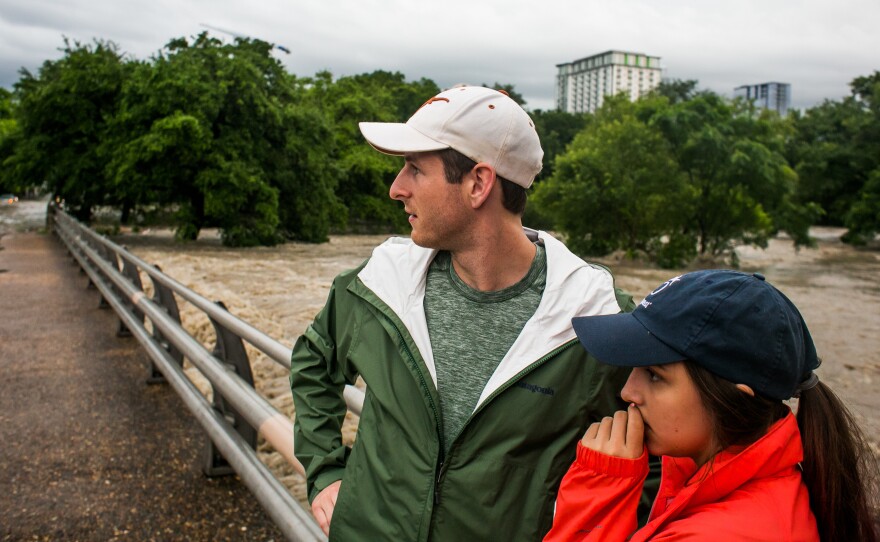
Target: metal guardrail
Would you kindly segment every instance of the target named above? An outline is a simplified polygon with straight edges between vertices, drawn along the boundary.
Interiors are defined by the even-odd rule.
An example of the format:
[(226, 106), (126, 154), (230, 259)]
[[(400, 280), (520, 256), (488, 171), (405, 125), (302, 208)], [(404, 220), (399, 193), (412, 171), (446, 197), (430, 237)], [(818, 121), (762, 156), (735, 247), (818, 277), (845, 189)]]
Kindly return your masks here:
[[(47, 212), (47, 224), (59, 237), (102, 296), (102, 301), (114, 309), (120, 319), (119, 334), (130, 334), (140, 342), (153, 363), (152, 382), (165, 380), (169, 383), (205, 430), (210, 440), (205, 469), (206, 474), (215, 475), (235, 471), (261, 504), (289, 541), (327, 540), (311, 515), (300, 506), (283, 485), (255, 455), (256, 431), (302, 475), (305, 471), (293, 454), (293, 431), (291, 421), (255, 391), (242, 339), (284, 367), (289, 369), (291, 350), (246, 322), (235, 317), (220, 304), (208, 300), (116, 244), (81, 224), (52, 203)], [(175, 294), (204, 312), (210, 319), (217, 333), (217, 343), (213, 352), (209, 352), (181, 327)], [(210, 403), (183, 373), (182, 364), (184, 356), (206, 377), (213, 387), (214, 400)], [(351, 412), (360, 415), (364, 398), (363, 391), (348, 385), (343, 394)], [(151, 299), (144, 294), (139, 272), (143, 272), (152, 280), (154, 295)], [(149, 319), (153, 332), (147, 330), (144, 319)]]

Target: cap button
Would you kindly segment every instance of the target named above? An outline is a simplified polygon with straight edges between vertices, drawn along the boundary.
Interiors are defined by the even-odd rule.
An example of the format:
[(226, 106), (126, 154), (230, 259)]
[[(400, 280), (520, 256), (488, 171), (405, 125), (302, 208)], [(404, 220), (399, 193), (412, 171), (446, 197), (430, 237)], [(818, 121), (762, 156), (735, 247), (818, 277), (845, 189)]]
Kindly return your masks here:
[(754, 273), (753, 276), (758, 279), (762, 281), (764, 281), (766, 280), (764, 275), (760, 273)]

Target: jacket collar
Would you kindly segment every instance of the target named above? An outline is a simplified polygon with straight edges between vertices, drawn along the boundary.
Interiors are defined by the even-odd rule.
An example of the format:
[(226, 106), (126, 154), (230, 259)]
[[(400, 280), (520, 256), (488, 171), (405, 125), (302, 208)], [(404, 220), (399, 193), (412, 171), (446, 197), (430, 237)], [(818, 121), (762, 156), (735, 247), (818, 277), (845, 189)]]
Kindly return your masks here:
[[(552, 236), (544, 232), (536, 232), (538, 238), (544, 242), (547, 260), (547, 284), (538, 308), (497, 368), (484, 389), (478, 402), (477, 408), (494, 392), (531, 364), (576, 338), (571, 326), (571, 317), (599, 314), (610, 314), (619, 312), (613, 288), (613, 279), (607, 270), (587, 264)], [(407, 328), (436, 386), (436, 371), (424, 311), (424, 302), (427, 271), (437, 251), (420, 247), (407, 238), (391, 238), (374, 250), (371, 259), (358, 275), (363, 284), (393, 311)]]
[(661, 485), (645, 533), (639, 531), (639, 535), (652, 533), (667, 520), (677, 516), (679, 511), (709, 503), (719, 502), (733, 492), (751, 481), (763, 478), (784, 476), (792, 474), (803, 457), (803, 449), (796, 418), (790, 413), (776, 422), (762, 438), (738, 452), (731, 449), (724, 450), (715, 456), (714, 460), (698, 469), (692, 459), (663, 457)]

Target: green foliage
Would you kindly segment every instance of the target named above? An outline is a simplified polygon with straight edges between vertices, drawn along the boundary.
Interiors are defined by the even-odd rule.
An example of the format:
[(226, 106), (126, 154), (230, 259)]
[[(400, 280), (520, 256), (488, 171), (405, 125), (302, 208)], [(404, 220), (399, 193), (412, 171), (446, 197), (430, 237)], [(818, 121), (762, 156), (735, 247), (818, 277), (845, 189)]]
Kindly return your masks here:
[(562, 111), (552, 110), (548, 111), (536, 110), (530, 114), (534, 123), (544, 151), (543, 168), (535, 181), (539, 182), (552, 176), (556, 157), (564, 152), (576, 135), (586, 127), (591, 117), (583, 113), (570, 113)]
[(9, 147), (3, 151), (4, 182), (24, 187), (29, 186), (42, 187), (65, 199), (67, 205), (80, 219), (89, 219), (94, 206), (112, 202), (107, 190), (102, 161), (98, 150), (107, 130), (108, 120), (114, 114), (126, 72), (126, 66), (114, 43), (99, 41), (86, 45), (64, 39), (63, 58), (55, 61), (45, 61), (35, 76), (25, 69), (15, 87), (18, 106), (14, 109), (17, 126)]
[(588, 254), (604, 254), (617, 249), (647, 252), (651, 241), (660, 236), (672, 226), (668, 205), (683, 188), (672, 160), (667, 143), (657, 129), (636, 119), (636, 107), (623, 96), (608, 98), (596, 117), (593, 127), (580, 133), (569, 147), (568, 151), (557, 158), (554, 175), (535, 190), (535, 204), (545, 210), (545, 214), (556, 217), (556, 226), (566, 234), (569, 245), (575, 250)]
[(857, 198), (860, 189), (866, 181), (866, 175), (860, 150), (853, 144), (865, 121), (862, 109), (854, 99), (848, 98), (840, 102), (826, 101), (822, 104), (806, 111), (803, 115), (793, 117), (798, 136), (789, 143), (788, 157), (800, 176), (798, 197), (801, 202), (813, 202), (821, 206), (825, 213), (823, 220), (824, 224), (842, 226), (847, 213)]
[(112, 43), (97, 41), (90, 46), (66, 42), (62, 59), (45, 63), (36, 76), (24, 71), (14, 93), (0, 92), (0, 181), (3, 187), (42, 186), (63, 198), (81, 219), (88, 219), (94, 207), (110, 205), (121, 209), (121, 222), (161, 209), (173, 210), (177, 237), (182, 240), (196, 239), (204, 227), (219, 227), (224, 243), (234, 245), (272, 244), (283, 238), (323, 241), (333, 228), (406, 228), (406, 216), (387, 193), (399, 167), (399, 160), (376, 152), (365, 143), (356, 125), (360, 121), (404, 121), (440, 89), (428, 78), (406, 83), (403, 74), (381, 71), (333, 80), (328, 72), (300, 79), (286, 72), (270, 53), (272, 45), (258, 40), (239, 39), (228, 45), (203, 33), (197, 37), (173, 39), (148, 62), (123, 58)]
[(0, 87), (0, 121), (12, 119), (12, 113), (13, 109), (12, 102), (12, 93), (7, 89)]
[(770, 111), (757, 114), (749, 104), (727, 102), (715, 94), (703, 92), (690, 99), (670, 106), (665, 112), (659, 110), (652, 118), (672, 144), (679, 167), (686, 178), (694, 198), (685, 229), (697, 237), (699, 254), (715, 256), (732, 253), (734, 245), (741, 243), (765, 246), (769, 236), (782, 229), (786, 230), (798, 245), (808, 244), (809, 209), (794, 203), (797, 176), (783, 156), (785, 140), (790, 130), (786, 122)]
[(695, 97), (697, 93), (698, 80), (688, 80), (674, 79), (672, 80), (664, 80), (651, 92), (656, 96), (665, 97), (671, 104), (675, 104), (689, 100)]
[[(542, 170), (535, 179), (535, 190), (546, 179), (551, 177), (554, 170), (556, 157), (564, 152), (577, 134), (584, 129), (591, 117), (585, 114), (575, 114), (554, 110), (547, 111), (537, 110), (530, 113), (540, 139), (544, 153)], [(523, 222), (532, 228), (547, 229), (553, 228), (553, 218), (541, 213), (542, 209), (540, 205), (528, 204), (523, 217)]]
[(857, 197), (845, 216), (845, 224), (849, 230), (844, 240), (858, 245), (872, 239), (880, 230), (880, 144), (880, 81), (880, 71), (875, 71), (872, 75), (856, 78), (851, 84), (854, 99), (861, 105), (865, 117), (853, 142), (859, 156), (858, 162), (867, 174), (867, 179), (860, 188)]
[(794, 164), (800, 179), (798, 198), (800, 202), (821, 208), (823, 223), (847, 227), (849, 231), (843, 241), (860, 244), (870, 240), (880, 229), (880, 221), (876, 209), (878, 187), (876, 178), (880, 171), (880, 151), (877, 146), (880, 141), (880, 70), (870, 75), (856, 78), (850, 84), (853, 93), (839, 102), (827, 101), (792, 118), (797, 134), (788, 142), (787, 153), (790, 162)]
[(270, 157), (283, 142), (285, 135), (280, 112), (289, 92), (285, 86), (285, 72), (269, 55), (270, 46), (264, 42), (240, 40), (233, 45), (224, 45), (203, 33), (190, 42), (175, 39), (149, 64), (145, 64), (128, 82), (117, 119), (119, 139), (108, 141), (109, 170), (123, 199), (134, 205), (157, 201), (178, 206), (177, 236), (181, 239), (195, 239), (203, 226), (212, 225), (221, 227), (223, 243), (235, 245), (270, 244), (277, 240), (278, 214), (278, 190), (266, 165)]
[(14, 111), (13, 94), (6, 89), (0, 87), (0, 192), (20, 192), (18, 185), (12, 179), (8, 179), (6, 174), (7, 169), (6, 160), (12, 156), (17, 140), (20, 136), (18, 125), (14, 117)]
[(535, 202), (546, 216), (553, 216), (556, 225), (576, 250), (591, 254), (603, 254), (619, 249), (631, 254), (645, 254), (665, 267), (684, 265), (697, 255), (734, 258), (733, 247), (741, 243), (765, 246), (770, 235), (783, 228), (790, 233), (797, 244), (809, 243), (807, 230), (816, 208), (797, 204), (794, 199), (797, 177), (783, 156), (784, 144), (791, 131), (789, 124), (770, 113), (757, 114), (745, 104), (729, 102), (712, 93), (704, 92), (673, 102), (658, 92), (633, 104), (624, 96), (608, 97), (601, 108), (565, 152), (556, 158), (554, 174), (536, 190)]
[(849, 230), (843, 237), (843, 241), (856, 245), (863, 245), (872, 239), (876, 233), (880, 232), (880, 168), (872, 171), (868, 180), (859, 193), (859, 197), (853, 204), (847, 214), (846, 219)]
[(109, 172), (120, 199), (129, 207), (157, 202), (178, 207), (176, 236), (183, 240), (196, 238), (204, 226), (219, 226), (224, 243), (232, 245), (274, 244), (283, 235), (313, 241), (325, 241), (337, 201), (332, 191), (337, 178), (326, 165), (330, 155), (320, 138), (327, 137), (329, 127), (307, 98), (303, 83), (285, 72), (279, 62), (270, 56), (271, 45), (257, 40), (238, 40), (233, 44), (223, 44), (204, 33), (191, 40), (175, 39), (150, 63), (140, 63), (125, 85), (119, 111), (114, 120), (113, 137), (104, 142)]
[(358, 122), (404, 122), (428, 99), (441, 91), (432, 81), (425, 79), (407, 83), (400, 72), (377, 71), (372, 73), (341, 78), (332, 83), (329, 74), (319, 74), (311, 89), (311, 99), (320, 107), (331, 126), (331, 134), (328, 138), (334, 150), (331, 159), (339, 173), (339, 183), (337, 193), (347, 218), (346, 224), (357, 229), (373, 229), (378, 228), (405, 231), (407, 224), (406, 215), (402, 212), (400, 203), (389, 199), (390, 186), (401, 166), (401, 160), (377, 152), (366, 144), (358, 128)]

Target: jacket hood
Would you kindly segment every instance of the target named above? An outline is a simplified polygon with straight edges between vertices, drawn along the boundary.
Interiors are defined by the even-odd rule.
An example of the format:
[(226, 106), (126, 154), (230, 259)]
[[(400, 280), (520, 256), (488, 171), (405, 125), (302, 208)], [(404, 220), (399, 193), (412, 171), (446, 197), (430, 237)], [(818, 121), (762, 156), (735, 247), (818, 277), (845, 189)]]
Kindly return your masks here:
[[(477, 408), (495, 391), (531, 364), (576, 338), (571, 325), (571, 317), (618, 313), (619, 309), (614, 293), (612, 276), (606, 269), (590, 265), (572, 253), (559, 241), (545, 232), (537, 232), (537, 236), (544, 244), (547, 261), (547, 276), (546, 287), (538, 307), (487, 383), (477, 404)], [(374, 249), (371, 259), (358, 275), (359, 279), (401, 319), (413, 339), (436, 387), (437, 378), (424, 311), (424, 302), (427, 272), (438, 250), (420, 247), (407, 238), (394, 237)]]

